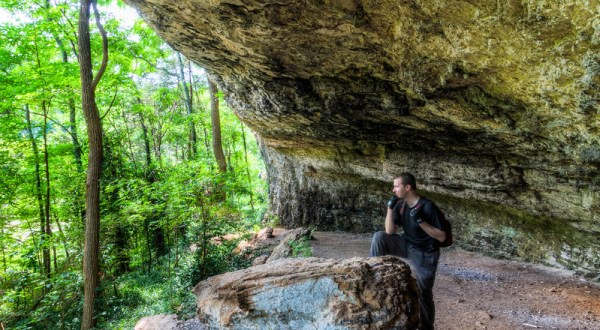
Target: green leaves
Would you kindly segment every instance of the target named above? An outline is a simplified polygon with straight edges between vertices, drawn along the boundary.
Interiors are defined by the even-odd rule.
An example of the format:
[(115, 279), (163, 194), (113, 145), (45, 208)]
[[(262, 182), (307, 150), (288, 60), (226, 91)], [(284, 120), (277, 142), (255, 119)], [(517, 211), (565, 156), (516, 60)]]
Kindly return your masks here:
[[(101, 198), (102, 303), (98, 315), (105, 328), (132, 327), (137, 316), (163, 312), (174, 312), (190, 299), (189, 287), (205, 277), (247, 265), (247, 261), (232, 254), (238, 239), (223, 239), (227, 234), (244, 233), (259, 226), (266, 206), (266, 181), (258, 177), (265, 169), (254, 137), (221, 99), (221, 119), (223, 144), (228, 162), (228, 173), (219, 174), (210, 146), (212, 142), (206, 78), (202, 69), (185, 62), (183, 77), (175, 53), (140, 19), (130, 29), (105, 14), (103, 20), (109, 36), (109, 60), (107, 70), (96, 92), (105, 141)], [(77, 2), (3, 1), (0, 5), (19, 19), (0, 23), (0, 280), (0, 318), (8, 328), (77, 327), (81, 310), (81, 267), (85, 206), (85, 173), (80, 170), (76, 149), (85, 169), (87, 140), (80, 102), (80, 80), (76, 44)], [(36, 189), (36, 165), (43, 169), (43, 151), (35, 159), (32, 142), (44, 151), (43, 131), (47, 134), (48, 165), (50, 182), (50, 217), (52, 236), (41, 236), (38, 190), (45, 193), (48, 183), (43, 175)], [(42, 252), (52, 250), (52, 270), (49, 278), (42, 274)], [(92, 53), (101, 54), (100, 36), (92, 29)], [(192, 111), (186, 108), (182, 78), (186, 81), (192, 103)], [(28, 134), (24, 108), (30, 108), (33, 139)], [(197, 145), (194, 153), (190, 136), (193, 123), (197, 134)], [(98, 68), (100, 56), (95, 56), (94, 69)], [(158, 306), (151, 303), (152, 299), (166, 302)], [(48, 117), (44, 125), (44, 111)]]

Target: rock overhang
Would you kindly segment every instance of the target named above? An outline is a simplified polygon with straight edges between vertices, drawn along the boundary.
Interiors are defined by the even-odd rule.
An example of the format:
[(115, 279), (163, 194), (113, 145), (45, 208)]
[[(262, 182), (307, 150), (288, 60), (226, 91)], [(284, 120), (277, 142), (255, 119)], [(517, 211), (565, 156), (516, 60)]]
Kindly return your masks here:
[(456, 223), (458, 237), (465, 247), (495, 251), (532, 260), (554, 262), (567, 266), (597, 273), (600, 225), (600, 101), (600, 8), (596, 5), (572, 1), (504, 1), (394, 1), (390, 0), (280, 1), (199, 1), (129, 0), (141, 13), (145, 20), (173, 47), (211, 72), (239, 117), (259, 135), (269, 174), (272, 212), (287, 226), (316, 225), (322, 228), (367, 231), (381, 227), (384, 202), (392, 178), (401, 171), (412, 171), (417, 177), (423, 191), (433, 197)]

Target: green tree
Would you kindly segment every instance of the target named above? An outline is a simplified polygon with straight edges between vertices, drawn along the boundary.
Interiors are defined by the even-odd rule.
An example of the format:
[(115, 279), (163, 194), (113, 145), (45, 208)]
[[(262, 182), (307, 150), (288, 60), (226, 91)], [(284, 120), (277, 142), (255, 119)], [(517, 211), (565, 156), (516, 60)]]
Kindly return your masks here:
[[(80, 7), (78, 42), (82, 98), (82, 107), (85, 115), (87, 127), (89, 148), (86, 190), (86, 229), (83, 265), (84, 281), (84, 302), (81, 329), (90, 329), (94, 327), (94, 307), (96, 296), (96, 291), (99, 281), (99, 259), (100, 207), (100, 182), (102, 166), (102, 125), (96, 102), (95, 93), (96, 88), (106, 68), (108, 57), (108, 43), (105, 31), (101, 24), (95, 1), (82, 0)], [(94, 10), (97, 25), (103, 39), (103, 57), (101, 65), (95, 77), (92, 74), (92, 63), (89, 24), (91, 6)]]
[[(257, 145), (217, 92), (211, 93), (204, 71), (174, 52), (141, 20), (126, 28), (105, 11), (100, 3), (111, 56), (100, 84), (94, 90), (97, 114), (102, 128), (102, 158), (98, 197), (102, 226), (98, 227), (98, 273), (103, 278), (97, 285), (93, 316), (99, 329), (131, 328), (138, 318), (153, 313), (194, 313), (190, 287), (205, 277), (246, 265), (245, 261), (231, 253), (237, 241), (221, 239), (227, 234), (247, 232), (259, 224), (266, 205), (266, 186), (259, 173), (264, 172)], [(79, 74), (77, 24), (79, 6), (72, 2), (25, 1), (1, 1), (0, 6), (19, 20), (0, 22), (0, 318), (7, 329), (82, 328), (84, 278), (81, 268), (84, 258), (86, 230), (93, 228), (84, 223), (85, 215), (86, 168), (95, 164), (98, 146), (87, 134)], [(211, 100), (219, 102), (221, 143), (226, 172), (221, 173), (212, 148)], [(102, 35), (91, 32), (89, 41), (92, 68), (101, 68)], [(196, 132), (196, 148), (191, 147), (193, 128)]]
[(219, 105), (218, 90), (215, 84), (209, 79), (208, 81), (210, 96), (211, 120), (212, 126), (213, 152), (218, 165), (219, 171), (224, 174), (227, 170), (227, 164), (222, 145), (221, 128), (220, 114), (219, 109)]

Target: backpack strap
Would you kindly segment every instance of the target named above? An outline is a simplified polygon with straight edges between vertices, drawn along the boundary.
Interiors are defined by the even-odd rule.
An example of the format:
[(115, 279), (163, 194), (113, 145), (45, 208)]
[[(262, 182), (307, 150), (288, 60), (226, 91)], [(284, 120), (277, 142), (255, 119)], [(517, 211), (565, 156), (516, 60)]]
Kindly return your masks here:
[[(425, 201), (424, 197), (420, 197), (417, 203), (413, 209), (415, 216), (418, 211), (419, 213), (420, 208), (424, 205)], [(407, 203), (404, 199), (403, 201), (399, 211), (401, 217), (404, 215), (405, 207), (407, 204)]]

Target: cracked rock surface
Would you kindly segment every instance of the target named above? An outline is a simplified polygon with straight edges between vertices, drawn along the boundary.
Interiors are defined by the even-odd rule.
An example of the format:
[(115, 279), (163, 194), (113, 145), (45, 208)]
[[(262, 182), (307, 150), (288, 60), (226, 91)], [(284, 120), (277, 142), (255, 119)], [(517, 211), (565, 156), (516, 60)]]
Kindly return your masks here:
[(230, 329), (417, 329), (419, 321), (418, 289), (407, 264), (395, 257), (378, 257), (376, 258), (356, 258), (340, 260), (313, 258), (281, 259), (262, 265), (254, 266), (247, 269), (215, 276), (201, 282), (194, 288), (198, 303), (197, 315), (199, 320), (211, 328)]

